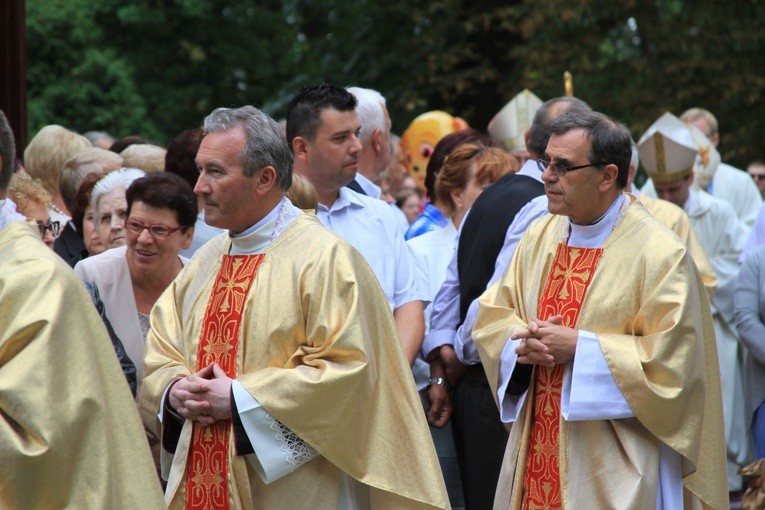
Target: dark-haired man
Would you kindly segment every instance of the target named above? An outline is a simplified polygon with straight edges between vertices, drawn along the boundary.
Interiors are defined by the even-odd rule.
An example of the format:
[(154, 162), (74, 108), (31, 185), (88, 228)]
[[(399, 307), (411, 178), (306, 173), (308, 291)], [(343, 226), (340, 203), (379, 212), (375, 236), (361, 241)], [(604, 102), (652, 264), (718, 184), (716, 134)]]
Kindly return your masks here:
[[(710, 308), (696, 267), (682, 242), (621, 190), (627, 185), (632, 140), (626, 127), (597, 112), (569, 112), (558, 117), (550, 127), (551, 134), (540, 166), (550, 214), (534, 223), (521, 240), (505, 275), (481, 296), (473, 335), (504, 422), (513, 422), (495, 501), (495, 508), (644, 508), (677, 509), (706, 505), (714, 509), (727, 507), (719, 374)], [(519, 367), (532, 366), (534, 372), (510, 383)]]
[(322, 223), (359, 250), (372, 268), (384, 291), (397, 324), (397, 331), (410, 364), (414, 362), (422, 343), (424, 328), (422, 293), (415, 282), (414, 266), (393, 211), (385, 202), (353, 192), (345, 187), (356, 175), (362, 146), (358, 138), (361, 128), (355, 108), (357, 103), (355, 97), (348, 90), (326, 83), (304, 87), (292, 98), (287, 115), (287, 138), (295, 158), (295, 171), (308, 179), (316, 189), (319, 201), (318, 216)]

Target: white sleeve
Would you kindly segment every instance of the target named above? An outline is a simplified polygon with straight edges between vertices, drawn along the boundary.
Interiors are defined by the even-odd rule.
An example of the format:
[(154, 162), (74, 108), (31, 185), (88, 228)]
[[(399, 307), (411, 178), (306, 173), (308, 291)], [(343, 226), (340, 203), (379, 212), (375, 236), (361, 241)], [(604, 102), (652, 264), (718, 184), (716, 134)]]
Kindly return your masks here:
[(256, 398), (247, 391), (242, 384), (235, 380), (232, 384), (232, 392), (243, 427), (255, 453), (244, 456), (265, 483), (268, 484), (290, 473), (303, 464), (311, 460), (318, 455), (316, 451), (285, 426), (272, 417)]
[(561, 413), (567, 421), (618, 419), (632, 417), (634, 413), (629, 406), (614, 379), (602, 353), (597, 336), (590, 332), (580, 330), (578, 338), (574, 360), (565, 374), (561, 396)]
[(499, 405), (500, 418), (503, 423), (508, 423), (516, 421), (522, 408), (528, 393), (528, 389), (519, 396), (508, 395), (506, 391), (512, 375), (517, 363), (517, 356), (515, 350), (521, 342), (521, 340), (511, 340), (509, 338), (501, 354), (499, 372), (498, 376), (499, 380), (497, 394)]

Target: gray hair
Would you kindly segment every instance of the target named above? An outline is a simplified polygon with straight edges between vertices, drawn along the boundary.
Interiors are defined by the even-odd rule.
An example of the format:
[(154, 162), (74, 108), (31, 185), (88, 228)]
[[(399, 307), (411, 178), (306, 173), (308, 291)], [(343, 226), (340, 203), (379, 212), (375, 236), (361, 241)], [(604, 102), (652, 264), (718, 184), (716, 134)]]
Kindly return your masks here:
[(384, 108), (386, 105), (386, 99), (377, 91), (372, 89), (356, 87), (348, 87), (346, 90), (355, 96), (357, 101), (356, 110), (360, 125), (359, 140), (365, 147), (375, 129), (379, 129), (384, 133), (388, 128), (385, 121)]
[(635, 168), (636, 172), (639, 167), (639, 155), (638, 148), (636, 143), (633, 138), (633, 140), (631, 140), (631, 151), (632, 151), (630, 163), (630, 164)]
[(259, 170), (267, 166), (272, 166), (276, 171), (276, 184), (281, 191), (287, 193), (292, 183), (292, 173), (293, 157), (283, 133), (277, 122), (265, 113), (252, 106), (246, 106), (238, 108), (217, 108), (204, 119), (203, 127), (204, 135), (211, 133), (228, 131), (238, 126), (243, 126), (247, 138), (242, 156), (243, 175), (252, 176)]
[(124, 193), (132, 182), (137, 179), (146, 176), (142, 170), (134, 168), (121, 168), (121, 169), (111, 172), (98, 181), (94, 187), (91, 196), (91, 205), (93, 209), (93, 214), (94, 218), (99, 216), (98, 207), (99, 199), (104, 195), (113, 191), (121, 189)]
[(529, 140), (528, 149), (536, 157), (540, 157), (545, 153), (550, 136), (550, 124), (560, 115), (569, 111), (591, 111), (591, 108), (583, 101), (575, 97), (567, 96), (561, 96), (544, 102), (535, 114), (532, 124), (529, 130)]

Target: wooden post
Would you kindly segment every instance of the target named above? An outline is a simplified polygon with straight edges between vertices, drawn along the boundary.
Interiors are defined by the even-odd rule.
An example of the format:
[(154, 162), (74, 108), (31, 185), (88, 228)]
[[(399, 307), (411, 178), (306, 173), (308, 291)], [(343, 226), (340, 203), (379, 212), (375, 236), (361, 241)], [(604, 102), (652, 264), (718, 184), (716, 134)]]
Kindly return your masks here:
[(0, 107), (6, 115), (15, 135), (17, 154), (20, 158), (27, 143), (26, 74), (27, 70), (25, 16), (25, 5), (24, 0), (1, 0), (0, 5)]

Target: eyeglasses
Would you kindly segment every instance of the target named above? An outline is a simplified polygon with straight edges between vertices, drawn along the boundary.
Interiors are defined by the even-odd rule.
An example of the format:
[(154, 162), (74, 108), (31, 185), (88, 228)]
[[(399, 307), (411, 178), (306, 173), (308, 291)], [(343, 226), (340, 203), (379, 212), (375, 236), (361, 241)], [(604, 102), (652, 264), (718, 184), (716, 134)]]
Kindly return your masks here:
[(125, 222), (126, 229), (139, 234), (146, 228), (152, 236), (159, 237), (166, 237), (179, 230), (183, 229), (183, 226), (173, 227), (169, 227), (161, 224), (147, 225), (137, 220), (129, 219)]
[(759, 181), (763, 179), (765, 179), (765, 174), (750, 174), (753, 180), (755, 181)]
[(585, 168), (592, 167), (599, 168), (606, 165), (609, 163), (591, 163), (575, 166), (569, 166), (558, 162), (552, 163), (548, 160), (542, 159), (537, 159), (537, 165), (540, 171), (544, 172), (547, 167), (550, 167), (553, 172), (559, 176), (561, 176), (573, 171)]
[(53, 237), (58, 237), (60, 230), (60, 221), (50, 221), (46, 224), (39, 220), (36, 221), (41, 237), (45, 237), (45, 231), (48, 230), (50, 231)]

